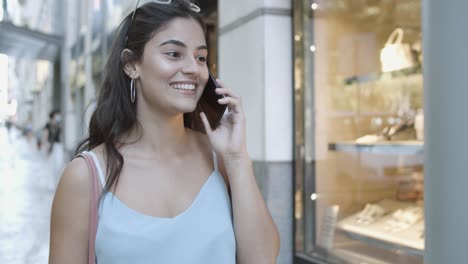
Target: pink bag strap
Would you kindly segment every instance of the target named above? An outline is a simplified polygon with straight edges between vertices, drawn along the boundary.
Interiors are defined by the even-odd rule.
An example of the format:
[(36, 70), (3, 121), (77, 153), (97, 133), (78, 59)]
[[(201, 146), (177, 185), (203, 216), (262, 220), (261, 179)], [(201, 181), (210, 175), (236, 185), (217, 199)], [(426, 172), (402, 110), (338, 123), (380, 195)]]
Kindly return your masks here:
[(90, 180), (90, 207), (89, 222), (88, 245), (88, 264), (95, 264), (95, 244), (97, 228), (98, 220), (98, 215), (99, 199), (100, 191), (98, 179), (98, 173), (96, 165), (93, 159), (89, 153), (84, 152), (76, 156), (84, 158), (87, 164), (89, 170)]

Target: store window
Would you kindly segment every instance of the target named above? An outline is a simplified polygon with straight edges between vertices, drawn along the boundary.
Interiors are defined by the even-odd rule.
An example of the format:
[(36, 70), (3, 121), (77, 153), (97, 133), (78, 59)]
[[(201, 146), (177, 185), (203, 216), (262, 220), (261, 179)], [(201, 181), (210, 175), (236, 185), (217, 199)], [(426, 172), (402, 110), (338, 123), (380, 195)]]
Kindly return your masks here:
[(295, 86), (295, 161), (295, 248), (297, 261), (308, 263), (423, 263), (424, 241), (424, 186), (423, 145), (424, 137), (421, 16), (421, 0), (294, 0)]

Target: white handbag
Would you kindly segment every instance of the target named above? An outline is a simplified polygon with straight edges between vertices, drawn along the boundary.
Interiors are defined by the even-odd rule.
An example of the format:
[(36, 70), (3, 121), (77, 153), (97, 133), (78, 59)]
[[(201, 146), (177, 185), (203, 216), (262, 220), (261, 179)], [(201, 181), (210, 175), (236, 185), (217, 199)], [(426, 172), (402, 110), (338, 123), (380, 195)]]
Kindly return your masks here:
[(410, 45), (402, 43), (404, 34), (404, 31), (400, 28), (396, 28), (390, 35), (384, 47), (380, 53), (380, 59), (382, 68), (382, 72), (387, 72), (399, 70), (415, 66), (415, 64), (411, 52)]

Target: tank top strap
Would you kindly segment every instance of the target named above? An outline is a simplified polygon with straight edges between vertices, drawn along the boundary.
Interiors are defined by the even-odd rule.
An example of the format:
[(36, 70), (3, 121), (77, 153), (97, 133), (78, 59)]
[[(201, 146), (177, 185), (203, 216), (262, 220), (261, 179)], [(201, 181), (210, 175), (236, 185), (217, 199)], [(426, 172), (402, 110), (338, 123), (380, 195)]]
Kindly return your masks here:
[(214, 166), (215, 171), (218, 171), (218, 161), (216, 152), (213, 150), (212, 149), (212, 153)]
[(99, 161), (96, 155), (91, 151), (87, 151), (87, 152), (92, 158), (96, 166), (98, 172), (99, 180), (102, 188), (103, 190), (106, 183), (104, 175), (103, 170)]

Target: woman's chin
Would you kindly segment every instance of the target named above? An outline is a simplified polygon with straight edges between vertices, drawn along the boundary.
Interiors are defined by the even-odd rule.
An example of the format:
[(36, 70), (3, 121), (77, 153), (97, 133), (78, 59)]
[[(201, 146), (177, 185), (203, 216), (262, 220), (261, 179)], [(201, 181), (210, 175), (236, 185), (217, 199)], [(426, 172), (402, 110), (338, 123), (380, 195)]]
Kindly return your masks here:
[(174, 101), (172, 105), (172, 109), (173, 113), (189, 113), (195, 111), (195, 110), (197, 106), (198, 102), (194, 100), (181, 100), (179, 101)]
[(190, 113), (195, 111), (196, 107), (196, 105), (190, 106), (186, 106), (188, 105), (179, 107), (179, 112), (184, 113)]

